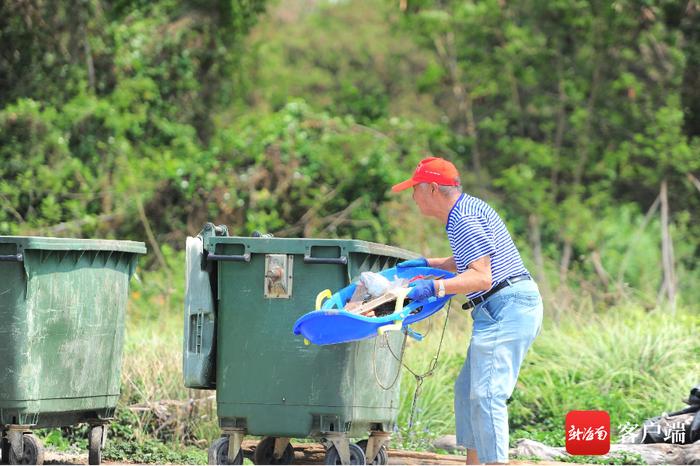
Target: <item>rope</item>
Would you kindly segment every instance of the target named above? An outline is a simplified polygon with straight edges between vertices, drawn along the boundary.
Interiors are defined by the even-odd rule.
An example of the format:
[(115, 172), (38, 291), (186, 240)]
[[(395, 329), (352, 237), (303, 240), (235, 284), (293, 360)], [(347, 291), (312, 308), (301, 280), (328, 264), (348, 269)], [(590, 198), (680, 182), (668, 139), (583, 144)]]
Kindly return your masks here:
[(414, 393), (409, 419), (408, 429), (411, 430), (413, 426), (415, 411), (419, 395), (424, 379), (433, 375), (437, 365), (447, 326), (451, 305), (451, 299), (448, 303), (441, 336), (437, 352), (432, 359), (427, 371), (422, 374), (418, 374), (403, 362), (403, 357), (405, 352), (407, 333), (404, 332), (404, 337), (400, 355), (396, 356), (390, 345), (386, 334), (384, 334), (386, 341), (387, 347), (392, 356), (399, 362), (399, 369), (391, 385), (385, 387), (379, 380), (376, 368), (376, 356), (377, 342), (375, 341), (373, 360), (374, 374), (378, 385), (385, 390), (391, 389), (397, 381), (399, 377), (401, 366), (407, 369), (416, 379), (416, 387)]
[(401, 352), (399, 362), (399, 366), (393, 381), (389, 386), (384, 386), (379, 379), (377, 372), (376, 364), (377, 342), (382, 337), (386, 342), (387, 347), (393, 356), (396, 357), (391, 349), (387, 333), (385, 333), (377, 338), (375, 338), (374, 354), (372, 360), (375, 379), (378, 385), (384, 390), (390, 390), (395, 385), (399, 378), (402, 362), (403, 357), (406, 345), (406, 341), (408, 334), (404, 333)]

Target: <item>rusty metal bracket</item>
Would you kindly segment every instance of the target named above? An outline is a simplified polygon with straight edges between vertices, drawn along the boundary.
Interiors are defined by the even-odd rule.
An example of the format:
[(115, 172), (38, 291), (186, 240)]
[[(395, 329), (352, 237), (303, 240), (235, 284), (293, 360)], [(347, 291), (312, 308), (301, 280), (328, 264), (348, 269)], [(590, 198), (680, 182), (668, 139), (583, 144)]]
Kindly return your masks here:
[(273, 457), (277, 460), (281, 459), (286, 449), (290, 442), (290, 437), (276, 437), (275, 439), (274, 446)]
[(245, 429), (239, 428), (234, 428), (232, 429), (225, 429), (223, 434), (229, 436), (229, 446), (227, 454), (228, 459), (230, 464), (234, 464), (234, 461), (241, 449), (242, 442), (246, 432)]
[(10, 444), (11, 449), (14, 454), (15, 458), (23, 458), (24, 454), (24, 450), (23, 437), (25, 432), (30, 432), (31, 430), (29, 426), (23, 425), (9, 425), (6, 436)]
[(264, 286), (263, 288), (265, 298), (278, 298), (287, 299), (291, 297), (292, 293), (294, 256), (285, 254), (266, 254), (265, 259)]
[(341, 464), (346, 465), (350, 465), (350, 456), (349, 441), (344, 433), (334, 432), (327, 432), (322, 435), (331, 442), (336, 449), (341, 460)]
[(372, 431), (368, 439), (365, 453), (366, 455), (366, 464), (373, 464), (374, 461), (381, 448), (388, 445), (391, 435), (389, 432), (379, 431)]

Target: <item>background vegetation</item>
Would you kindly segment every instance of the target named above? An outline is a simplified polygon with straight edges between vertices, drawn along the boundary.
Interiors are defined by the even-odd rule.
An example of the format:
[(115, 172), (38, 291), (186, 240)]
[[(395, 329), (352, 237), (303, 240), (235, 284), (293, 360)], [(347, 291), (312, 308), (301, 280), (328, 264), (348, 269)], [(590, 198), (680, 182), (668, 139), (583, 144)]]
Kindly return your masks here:
[[(700, 222), (700, 8), (695, 0), (434, 1), (430, 0), (369, 1), (143, 0), (49, 2), (36, 0), (2, 2), (0, 17), (0, 233), (146, 240), (150, 251), (133, 282), (120, 414), (113, 431), (127, 446), (111, 453), (116, 460), (133, 445), (146, 456), (152, 439), (204, 448), (217, 433), (215, 408), (210, 392), (187, 391), (181, 385), (180, 362), (184, 240), (208, 221), (227, 224), (232, 234), (247, 235), (256, 229), (280, 236), (350, 237), (398, 245), (432, 256), (450, 253), (441, 226), (421, 218), (407, 195), (391, 196), (389, 187), (409, 174), (420, 159), (431, 153), (449, 158), (462, 170), (464, 189), (487, 200), (502, 214), (545, 295), (547, 325), (528, 358), (510, 406), (513, 438), (533, 437), (558, 445), (563, 441), (563, 415), (570, 409), (608, 409), (614, 426), (674, 410), (698, 376), (698, 299)], [(406, 429), (414, 381), (404, 373), (403, 406), (396, 443), (425, 449), (432, 435), (453, 432), (451, 386), (467, 348), (469, 319), (455, 310), (436, 375), (424, 383), (413, 430)], [(407, 363), (426, 368), (431, 353), (410, 347)], [(433, 336), (421, 348), (437, 349)]]

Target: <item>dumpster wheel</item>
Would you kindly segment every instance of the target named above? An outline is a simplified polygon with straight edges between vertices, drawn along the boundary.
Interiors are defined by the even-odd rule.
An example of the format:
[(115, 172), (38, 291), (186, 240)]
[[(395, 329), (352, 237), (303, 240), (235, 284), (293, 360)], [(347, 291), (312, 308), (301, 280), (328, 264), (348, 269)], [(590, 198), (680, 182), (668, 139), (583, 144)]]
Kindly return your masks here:
[(266, 464), (264, 465), (291, 465), (294, 461), (294, 449), (291, 444), (287, 441), (287, 445), (284, 450), (280, 458), (275, 458), (274, 454), (276, 437), (264, 437), (258, 444), (255, 450), (253, 461), (256, 465)]
[(23, 454), (21, 458), (17, 458), (12, 448), (10, 448), (9, 455), (9, 464), (42, 465), (44, 460), (44, 448), (40, 440), (33, 434), (23, 434)]
[(225, 465), (230, 464), (239, 465), (243, 464), (243, 450), (240, 449), (233, 462), (229, 462), (228, 458), (229, 438), (230, 437), (226, 436), (218, 439), (213, 442), (208, 451), (208, 463), (211, 465)]
[[(375, 458), (373, 462), (368, 464), (377, 465), (388, 465), (388, 455), (386, 447), (382, 445), (377, 453)], [(367, 445), (369, 440), (362, 440), (356, 443), (361, 449), (362, 447), (363, 452), (366, 452)]]
[[(349, 444), (350, 460), (350, 465), (364, 465), (366, 461), (363, 449), (356, 444), (351, 443)], [(340, 456), (335, 446), (331, 446), (326, 452), (325, 461), (324, 461), (326, 465), (338, 465), (342, 464)]]
[(106, 437), (106, 426), (102, 425), (97, 425), (95, 426), (91, 426), (89, 431), (88, 446), (88, 465), (97, 465), (101, 464), (102, 456), (102, 450)]
[(9, 464), (9, 455), (10, 447), (9, 440), (5, 437), (4, 433), (0, 431), (0, 464)]

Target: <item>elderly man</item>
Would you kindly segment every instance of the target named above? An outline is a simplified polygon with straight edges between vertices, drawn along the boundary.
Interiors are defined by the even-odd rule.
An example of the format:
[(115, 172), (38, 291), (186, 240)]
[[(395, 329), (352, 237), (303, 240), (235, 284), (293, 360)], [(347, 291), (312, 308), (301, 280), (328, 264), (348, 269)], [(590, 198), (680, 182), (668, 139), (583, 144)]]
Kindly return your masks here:
[(508, 463), (509, 430), (506, 402), (513, 392), (524, 356), (542, 327), (543, 307), (538, 287), (529, 274), (511, 237), (499, 215), (482, 200), (462, 192), (458, 172), (452, 163), (440, 158), (430, 157), (421, 161), (410, 179), (393, 186), (394, 193), (413, 187), (413, 198), (423, 215), (436, 218), (446, 225), (446, 231), (453, 255), (445, 258), (421, 258), (400, 263), (398, 267), (429, 266), (458, 272), (454, 278), (442, 280), (421, 280), (416, 282), (408, 297), (419, 299), (448, 294), (466, 294), (468, 299), (464, 309), (472, 309), (473, 328), (465, 362), (455, 384), (455, 409), (457, 442), (467, 448), (467, 464)]

